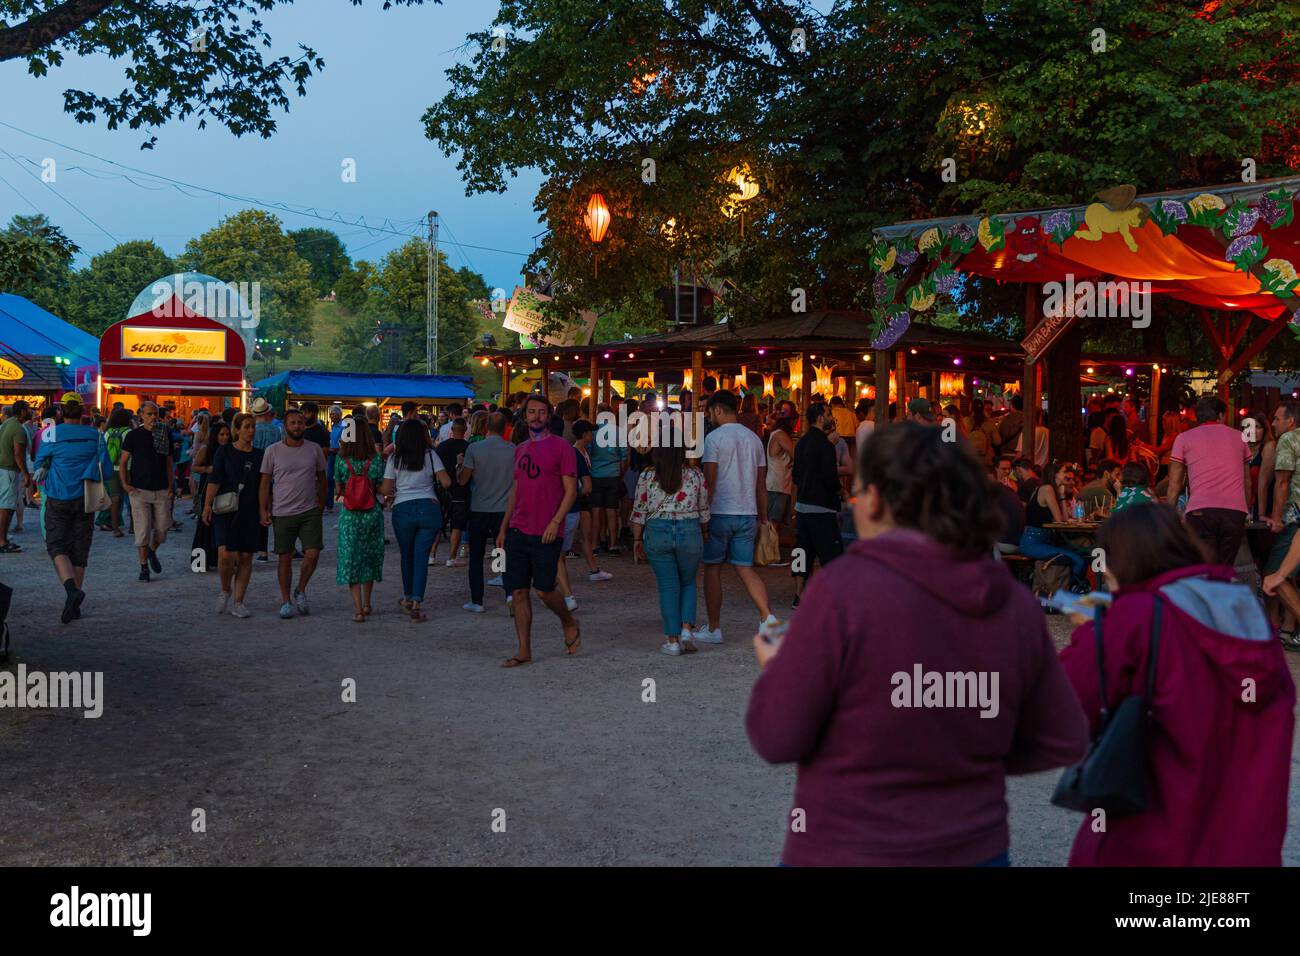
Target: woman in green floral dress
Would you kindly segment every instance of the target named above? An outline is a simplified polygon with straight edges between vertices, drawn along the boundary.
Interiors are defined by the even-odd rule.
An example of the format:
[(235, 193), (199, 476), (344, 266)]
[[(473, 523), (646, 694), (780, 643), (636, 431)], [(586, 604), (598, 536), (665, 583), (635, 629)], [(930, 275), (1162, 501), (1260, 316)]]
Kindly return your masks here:
[[(344, 438), (351, 437), (353, 441), (341, 440), (334, 473), (336, 497), (343, 500), (337, 531), (337, 584), (349, 586), (355, 610), (354, 621), (361, 624), (372, 611), (371, 596), (374, 582), (382, 580), (384, 557), (384, 529), (377, 488), (383, 476), (383, 459), (377, 450), (368, 424), (362, 417), (357, 416), (344, 421)], [(371, 507), (357, 510), (349, 509), (346, 491), (351, 476), (364, 476), (369, 484)]]

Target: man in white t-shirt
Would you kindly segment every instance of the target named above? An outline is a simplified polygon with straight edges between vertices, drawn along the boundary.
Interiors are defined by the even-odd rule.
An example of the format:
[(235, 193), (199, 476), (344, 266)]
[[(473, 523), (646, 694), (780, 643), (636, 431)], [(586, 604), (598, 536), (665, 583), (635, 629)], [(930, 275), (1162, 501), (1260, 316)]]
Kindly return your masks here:
[(854, 433), (854, 454), (859, 454), (864, 443), (874, 430), (875, 422), (870, 416), (874, 413), (874, 402), (866, 398), (861, 398), (854, 409), (859, 421)]
[(458, 403), (451, 403), (447, 407), (448, 420), (440, 427), (437, 433), (435, 444), (439, 443), (452, 437), (452, 429), (455, 421), (464, 419), (464, 407)]
[(709, 626), (696, 631), (697, 642), (719, 644), (723, 642), (720, 621), (722, 599), (721, 568), (725, 561), (733, 566), (760, 614), (760, 623), (776, 623), (771, 613), (765, 585), (753, 567), (755, 540), (759, 522), (767, 526), (766, 456), (762, 442), (750, 429), (738, 422), (736, 397), (729, 390), (719, 390), (708, 397), (705, 411), (714, 428), (706, 434), (702, 459), (703, 468), (710, 495), (710, 521), (702, 559)]

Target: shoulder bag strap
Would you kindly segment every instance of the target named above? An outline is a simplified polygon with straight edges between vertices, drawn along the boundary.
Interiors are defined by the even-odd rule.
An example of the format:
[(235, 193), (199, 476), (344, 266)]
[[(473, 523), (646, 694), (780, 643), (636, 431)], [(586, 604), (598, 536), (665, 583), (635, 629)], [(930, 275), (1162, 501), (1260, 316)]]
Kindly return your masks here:
[(1103, 632), (1103, 607), (1099, 606), (1094, 609), (1094, 629), (1101, 708), (1100, 716), (1102, 727), (1106, 724), (1109, 714), (1104, 657)]
[(1163, 601), (1158, 595), (1154, 601), (1152, 632), (1149, 645), (1149, 657), (1148, 661), (1145, 700), (1147, 707), (1147, 716), (1151, 715), (1153, 706), (1157, 660), (1160, 640), (1161, 616)]

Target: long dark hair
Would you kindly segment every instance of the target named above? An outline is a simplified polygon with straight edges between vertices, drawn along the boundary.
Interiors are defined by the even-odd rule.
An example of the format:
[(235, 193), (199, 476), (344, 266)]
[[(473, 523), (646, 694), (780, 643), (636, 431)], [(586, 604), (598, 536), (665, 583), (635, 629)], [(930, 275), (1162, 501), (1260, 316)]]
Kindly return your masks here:
[(1100, 526), (1096, 542), (1106, 556), (1107, 567), (1121, 586), (1128, 586), (1152, 579), (1171, 570), (1211, 562), (1207, 552), (1173, 507), (1159, 503), (1147, 503), (1128, 507), (1116, 512)]
[(1120, 459), (1127, 458), (1129, 451), (1128, 426), (1126, 418), (1121, 414), (1115, 414), (1107, 426), (1107, 433), (1116, 457)]
[(681, 489), (685, 454), (685, 449), (680, 446), (657, 447), (650, 452), (651, 465), (655, 473), (655, 480), (666, 494), (674, 494)]
[(116, 408), (109, 414), (107, 424), (109, 428), (131, 428), (131, 414), (124, 408)]
[(339, 453), (344, 459), (356, 461), (370, 461), (376, 453), (376, 446), (367, 420), (363, 414), (354, 414), (352, 418), (353, 424), (353, 441), (340, 441)]
[(992, 481), (974, 457), (960, 443), (943, 441), (943, 429), (905, 421), (876, 428), (863, 446), (858, 460), (858, 480), (862, 488), (876, 486), (897, 526), (920, 530), (940, 543), (963, 552), (990, 552), (1004, 525)]
[(972, 431), (977, 431), (981, 429), (985, 421), (984, 400), (977, 399), (972, 402)]
[(422, 471), (429, 450), (428, 429), (415, 418), (403, 421), (397, 428), (394, 441), (395, 447), (394, 456), (395, 468), (410, 471)]

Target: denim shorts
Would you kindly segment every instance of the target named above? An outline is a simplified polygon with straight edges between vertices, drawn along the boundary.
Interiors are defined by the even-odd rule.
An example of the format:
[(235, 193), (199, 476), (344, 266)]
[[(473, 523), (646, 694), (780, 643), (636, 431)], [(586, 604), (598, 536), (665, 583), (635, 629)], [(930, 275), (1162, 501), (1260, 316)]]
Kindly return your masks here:
[(702, 560), (703, 564), (715, 564), (728, 563), (738, 567), (749, 567), (753, 565), (757, 520), (755, 515), (723, 515), (713, 514), (708, 524), (709, 537), (704, 546)]

